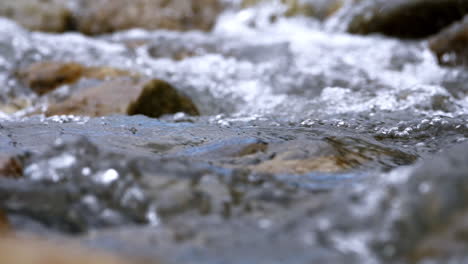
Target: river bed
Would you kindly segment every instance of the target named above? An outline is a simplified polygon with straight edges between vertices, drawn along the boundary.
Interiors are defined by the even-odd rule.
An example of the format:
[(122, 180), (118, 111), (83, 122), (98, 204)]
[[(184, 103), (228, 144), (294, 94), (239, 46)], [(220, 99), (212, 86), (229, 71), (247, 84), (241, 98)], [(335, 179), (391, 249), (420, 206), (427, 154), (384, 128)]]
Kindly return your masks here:
[[(59, 239), (67, 238), (91, 247), (143, 259), (149, 263), (289, 263), (463, 263), (468, 260), (466, 253), (466, 228), (463, 224), (467, 205), (468, 121), (467, 72), (465, 67), (442, 67), (424, 39), (402, 39), (378, 34), (354, 35), (342, 30), (342, 11), (324, 20), (301, 16), (282, 16), (285, 7), (275, 1), (241, 9), (236, 1), (228, 1), (211, 32), (132, 29), (104, 35), (88, 36), (73, 32), (58, 34), (30, 31), (6, 18), (0, 18), (0, 154), (15, 157), (23, 168), (19, 179), (0, 178), (0, 205), (16, 230)], [(99, 117), (68, 114), (47, 116), (38, 112), (67, 98), (76, 91), (103, 81), (85, 78), (73, 84), (66, 84), (44, 95), (38, 95), (22, 83), (17, 70), (40, 61), (74, 62), (89, 67), (112, 67), (167, 81), (192, 100), (200, 112), (200, 117), (177, 112), (157, 118), (117, 114)]]

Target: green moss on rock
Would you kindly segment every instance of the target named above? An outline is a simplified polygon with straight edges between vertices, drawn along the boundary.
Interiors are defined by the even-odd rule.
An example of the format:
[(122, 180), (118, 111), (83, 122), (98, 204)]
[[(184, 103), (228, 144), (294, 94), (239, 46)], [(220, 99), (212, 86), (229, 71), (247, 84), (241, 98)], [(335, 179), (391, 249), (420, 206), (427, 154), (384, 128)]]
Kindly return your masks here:
[(181, 94), (167, 82), (155, 79), (146, 84), (136, 101), (132, 102), (129, 106), (127, 112), (130, 115), (142, 114), (151, 117), (159, 117), (165, 114), (171, 114), (179, 112), (184, 112), (190, 115), (199, 115), (199, 111), (189, 98)]

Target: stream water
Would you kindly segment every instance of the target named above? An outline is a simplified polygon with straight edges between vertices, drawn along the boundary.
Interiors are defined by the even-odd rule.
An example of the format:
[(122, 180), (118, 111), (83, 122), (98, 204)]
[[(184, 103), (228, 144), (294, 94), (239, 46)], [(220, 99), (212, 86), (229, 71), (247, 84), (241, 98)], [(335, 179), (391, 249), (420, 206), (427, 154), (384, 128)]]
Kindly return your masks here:
[[(97, 118), (74, 116), (28, 116), (29, 107), (15, 113), (0, 112), (0, 147), (4, 153), (19, 155), (24, 165), (24, 178), (20, 180), (0, 179), (0, 201), (16, 228), (46, 235), (71, 237), (89, 245), (151, 260), (158, 258), (171, 263), (404, 263), (424, 249), (428, 238), (466, 208), (467, 167), (468, 105), (468, 71), (463, 68), (445, 68), (438, 65), (425, 40), (403, 40), (377, 35), (361, 36), (345, 33), (340, 26), (340, 15), (322, 22), (311, 18), (278, 16), (283, 7), (277, 4), (266, 4), (240, 10), (234, 6), (223, 12), (211, 33), (133, 30), (95, 37), (88, 37), (77, 33), (51, 34), (27, 31), (10, 20), (0, 18), (0, 99), (5, 104), (18, 96), (39, 105), (68, 96), (73, 86), (63, 86), (45, 98), (35, 95), (18, 81), (13, 73), (18, 67), (43, 60), (71, 61), (90, 66), (109, 66), (133, 71), (168, 81), (191, 98), (201, 111), (200, 118), (179, 114), (156, 118), (117, 115)], [(466, 253), (454, 252), (451, 264), (468, 262)], [(436, 256), (426, 263), (450, 263)], [(192, 55), (182, 59), (172, 59), (188, 50)]]

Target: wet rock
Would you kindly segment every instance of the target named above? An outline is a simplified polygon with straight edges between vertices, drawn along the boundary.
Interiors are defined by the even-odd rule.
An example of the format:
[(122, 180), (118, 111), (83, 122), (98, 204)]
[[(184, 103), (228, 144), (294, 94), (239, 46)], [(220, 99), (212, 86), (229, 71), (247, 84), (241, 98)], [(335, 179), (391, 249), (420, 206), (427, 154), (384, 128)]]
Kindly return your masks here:
[(451, 26), (430, 39), (429, 42), (430, 49), (434, 52), (437, 57), (439, 62), (441, 65), (450, 66), (462, 65), (466, 66), (468, 62), (468, 16), (465, 16), (464, 20)]
[(145, 83), (140, 94), (137, 99), (129, 104), (126, 112), (130, 115), (142, 114), (151, 117), (159, 117), (165, 114), (170, 114), (179, 112), (183, 112), (192, 115), (199, 115), (199, 111), (189, 98), (181, 94), (167, 82), (160, 80), (152, 80), (146, 83)]
[(198, 110), (188, 97), (182, 95), (169, 84), (161, 80), (152, 80), (148, 81), (137, 78), (124, 78), (105, 82), (96, 86), (87, 88), (73, 95), (64, 101), (50, 106), (46, 113), (47, 116), (58, 115), (66, 115), (71, 114), (75, 115), (98, 116), (104, 116), (114, 114), (124, 114), (135, 115), (140, 114), (152, 117), (159, 117), (165, 114), (170, 114), (180, 112), (185, 112), (192, 115), (198, 115)]
[(159, 29), (165, 29), (183, 31), (196, 29), (205, 31), (209, 31), (216, 20), (217, 16), (221, 9), (221, 4), (216, 0), (192, 0), (188, 1), (184, 0), (169, 1), (163, 0), (139, 0), (130, 2), (125, 0), (97, 0), (86, 0), (81, 3), (80, 10), (76, 16), (76, 23), (78, 30), (86, 34), (100, 34), (107, 33), (134, 28), (143, 28), (152, 30)]
[[(375, 258), (376, 263), (423, 263), (436, 260), (441, 261), (433, 263), (447, 263), (450, 258), (462, 257), (466, 259), (466, 241), (463, 235), (466, 231), (465, 217), (468, 206), (466, 191), (468, 179), (465, 174), (468, 169), (468, 158), (467, 145), (463, 144), (447, 150), (437, 156), (428, 158), (411, 167), (401, 167), (387, 174), (379, 176), (377, 180), (367, 181), (347, 189), (338, 191), (334, 195), (331, 203), (327, 205), (323, 213), (317, 215), (318, 221), (324, 221), (327, 225), (314, 227), (318, 235), (324, 237), (321, 243), (334, 247), (339, 250), (346, 250), (354, 252), (368, 260)], [(352, 241), (356, 247), (345, 246)], [(464, 263), (459, 260), (454, 263)]]
[[(2, 236), (0, 239), (0, 263), (19, 264), (77, 264), (81, 263), (98, 264), (126, 264), (137, 263), (139, 262), (127, 260), (123, 257), (119, 257), (106, 253), (99, 252), (95, 250), (87, 249), (75, 243), (60, 241), (45, 241), (39, 238), (26, 236), (18, 237)], [(151, 263), (158, 263), (157, 260)]]
[[(285, 16), (293, 16), (302, 15), (311, 17), (315, 17), (319, 19), (325, 19), (340, 9), (344, 2), (343, 0), (314, 0), (310, 1), (304, 0), (281, 0), (280, 2), (286, 6)], [(245, 8), (261, 3), (268, 2), (268, 0), (243, 0), (241, 6)], [(276, 2), (271, 0), (270, 0), (270, 2)]]
[(15, 157), (3, 154), (0, 154), (0, 177), (17, 178), (21, 177), (23, 174), (23, 166), (21, 161)]
[(79, 79), (84, 78), (102, 80), (106, 80), (118, 77), (127, 76), (137, 76), (127, 71), (109, 67), (86, 67), (80, 64), (72, 62), (67, 63), (51, 61), (33, 63), (24, 69), (19, 70), (18, 77), (25, 85), (29, 87), (35, 92), (40, 95), (50, 92), (63, 85), (77, 82)]
[(42, 95), (51, 91), (62, 85), (72, 83), (80, 79), (85, 69), (82, 65), (75, 63), (46, 62), (38, 62), (40, 63), (35, 63), (22, 70), (18, 74), (20, 79), (37, 94)]
[[(69, 233), (75, 233), (84, 232), (92, 228), (98, 228), (141, 223), (150, 223), (154, 220), (148, 216), (155, 212), (151, 203), (142, 191), (136, 176), (140, 171), (136, 160), (130, 160), (126, 156), (102, 151), (84, 138), (75, 138), (67, 142), (58, 142), (46, 152), (37, 155), (33, 155), (25, 160), (24, 178), (19, 182), (0, 178), (0, 205), (6, 212), (31, 219), (40, 224), (51, 229)], [(93, 161), (100, 159), (99, 164)]]
[(394, 220), (391, 232), (396, 251), (405, 256), (420, 261), (429, 258), (447, 258), (458, 256), (466, 257), (466, 239), (465, 235), (468, 229), (465, 223), (468, 206), (468, 199), (466, 192), (468, 181), (466, 174), (468, 170), (468, 158), (467, 145), (463, 144), (456, 147), (449, 149), (436, 157), (419, 164), (410, 175), (406, 184), (400, 186), (402, 205), (400, 217)]
[(63, 32), (69, 29), (71, 21), (71, 12), (66, 8), (65, 1), (61, 0), (49, 0), (45, 1), (27, 0), (19, 0), (17, 1), (2, 1), (0, 4), (0, 16), (4, 16), (14, 20), (25, 27), (31, 30), (54, 32)]
[(379, 0), (375, 1), (362, 1), (354, 6), (348, 13), (352, 18), (347, 30), (351, 33), (360, 34), (381, 33), (386, 35), (404, 38), (421, 38), (429, 36), (436, 33), (445, 27), (458, 20), (468, 13), (468, 2), (464, 1), (454, 0), (438, 1), (440, 0), (404, 0), (392, 1)]

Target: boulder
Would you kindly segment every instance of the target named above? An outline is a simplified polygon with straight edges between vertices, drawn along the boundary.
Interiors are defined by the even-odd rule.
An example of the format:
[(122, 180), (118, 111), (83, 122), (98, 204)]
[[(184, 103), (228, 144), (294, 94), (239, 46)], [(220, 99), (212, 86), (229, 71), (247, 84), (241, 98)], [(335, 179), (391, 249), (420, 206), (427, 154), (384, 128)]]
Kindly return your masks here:
[(85, 89), (71, 96), (71, 97), (60, 103), (50, 106), (46, 113), (47, 116), (56, 115), (66, 115), (70, 114), (74, 115), (99, 116), (103, 116), (115, 114), (124, 114), (135, 115), (140, 114), (152, 117), (160, 117), (161, 115), (182, 112), (192, 115), (198, 115), (198, 111), (196, 107), (189, 98), (182, 95), (168, 83), (164, 81), (155, 79), (149, 81), (136, 78), (123, 78), (110, 81), (106, 81), (99, 85)]
[(31, 0), (17, 0), (13, 1), (0, 1), (0, 16), (4, 16), (16, 21), (23, 26), (31, 30), (51, 32), (64, 32), (70, 27), (71, 21), (71, 12), (67, 9), (65, 1), (61, 0), (47, 0), (43, 1)]
[(465, 16), (464, 20), (460, 22), (453, 25), (434, 36), (429, 40), (430, 49), (434, 52), (437, 57), (440, 64), (447, 66), (465, 65), (468, 61), (468, 16)]
[(75, 17), (77, 29), (83, 33), (93, 35), (107, 33), (134, 28), (143, 28), (151, 30), (160, 29), (164, 29), (181, 31), (192, 30), (198, 30), (209, 31), (214, 24), (221, 9), (221, 5), (218, 0), (175, 0), (171, 1), (163, 0), (135, 0), (131, 1), (123, 0), (83, 0)]
[(192, 115), (199, 115), (199, 111), (189, 98), (181, 94), (167, 82), (155, 79), (144, 84), (138, 98), (130, 103), (127, 108), (127, 114), (132, 115), (142, 114), (151, 117), (159, 117), (165, 114), (170, 114), (179, 112), (183, 112)]
[(392, 1), (382, 0), (364, 0), (352, 7), (346, 16), (351, 16), (350, 22), (347, 29), (349, 33), (360, 34), (381, 33), (389, 36), (393, 36), (403, 38), (423, 38), (435, 34), (447, 26), (456, 21), (461, 19), (464, 15), (468, 13), (468, 1), (452, 0), (396, 0)]

